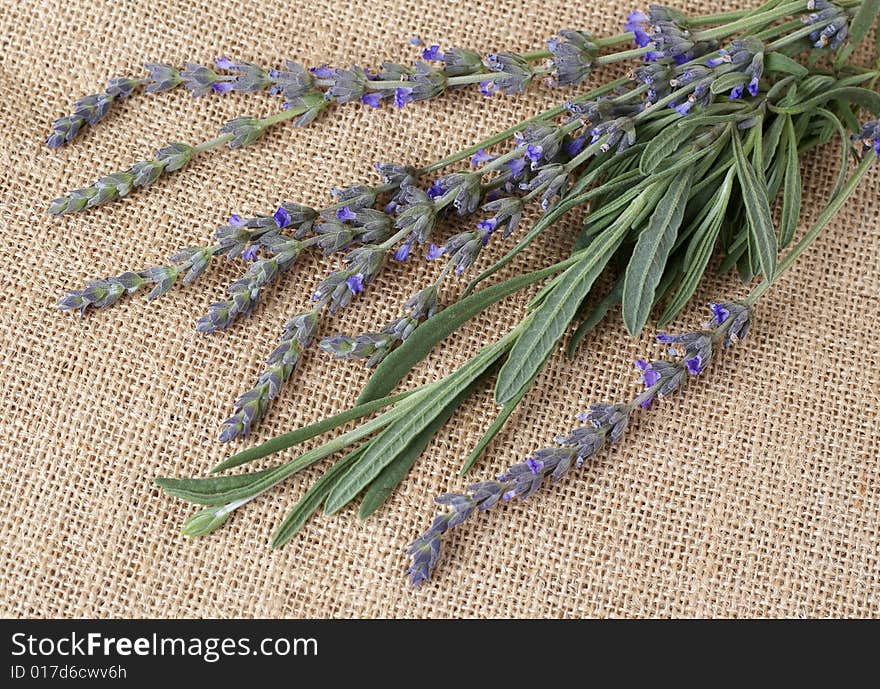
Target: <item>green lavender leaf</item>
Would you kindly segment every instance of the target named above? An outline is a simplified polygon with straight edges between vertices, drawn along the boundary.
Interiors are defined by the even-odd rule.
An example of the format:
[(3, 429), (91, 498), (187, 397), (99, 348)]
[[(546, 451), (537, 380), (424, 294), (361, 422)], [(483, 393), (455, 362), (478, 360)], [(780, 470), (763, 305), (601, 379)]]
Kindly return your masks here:
[(388, 498), (417, 460), (438, 430), (447, 422), (456, 410), (472, 392), (480, 379), (479, 378), (445, 407), (442, 412), (397, 455), (393, 461), (383, 468), (377, 477), (369, 484), (359, 509), (359, 517), (365, 519), (378, 509)]
[(380, 409), (393, 404), (411, 395), (416, 390), (410, 390), (363, 403), (313, 424), (276, 436), (261, 444), (238, 453), (228, 458), (211, 469), (211, 473), (215, 473), (239, 466), (301, 443), (316, 436), (334, 429), (350, 421), (361, 418)]
[[(844, 123), (833, 113), (823, 108), (818, 108), (815, 113), (820, 117), (823, 117), (831, 123), (839, 137), (840, 141), (840, 146), (841, 160), (839, 165), (838, 176), (834, 186), (830, 194), (832, 198), (838, 195), (846, 182), (849, 166), (849, 156), (851, 143)], [(844, 113), (853, 114), (849, 108), (844, 107), (840, 110)], [(854, 130), (858, 131), (859, 126), (856, 120)]]
[(589, 247), (581, 252), (579, 260), (564, 273), (557, 285), (533, 313), (531, 322), (514, 344), (510, 354), (499, 374), (495, 390), (495, 402), (502, 405), (515, 397), (524, 384), (535, 375), (559, 340), (595, 281), (621, 243), (633, 220), (642, 210), (646, 203), (656, 202), (659, 188), (665, 188), (666, 182), (658, 181), (643, 191), (620, 216), (615, 224), (594, 240)]
[(768, 104), (769, 109), (775, 112), (792, 115), (810, 112), (831, 100), (839, 100), (860, 105), (875, 115), (880, 114), (880, 94), (865, 88), (853, 86), (830, 88), (793, 106), (776, 106)]
[(777, 51), (772, 51), (764, 56), (764, 72), (780, 72), (792, 75), (796, 77), (802, 77), (808, 74), (808, 69), (792, 58)]
[(566, 347), (566, 353), (569, 359), (573, 360), (576, 351), (582, 341), (605, 317), (612, 307), (621, 301), (623, 289), (623, 275), (616, 280), (611, 290), (599, 301), (586, 318), (581, 321), (569, 340)]
[(642, 155), (639, 164), (639, 172), (643, 175), (648, 176), (663, 163), (687, 141), (691, 138), (696, 128), (693, 124), (693, 120), (685, 119), (679, 124), (668, 126), (650, 141)]
[(709, 261), (726, 212), (733, 184), (734, 170), (730, 168), (722, 184), (716, 192), (708, 211), (703, 217), (694, 233), (685, 255), (683, 272), (684, 276), (673, 299), (669, 302), (659, 320), (660, 326), (670, 322), (689, 301), (696, 289)]
[(472, 467), (507, 421), (527, 393), (538, 374), (540, 367), (531, 379), (508, 401), (504, 405), (495, 418), (486, 430), (463, 464), (458, 476), (464, 476)]
[(250, 473), (219, 477), (180, 479), (163, 477), (154, 479), (154, 483), (160, 487), (168, 494), (194, 503), (208, 505), (221, 505), (243, 497), (251, 495), (251, 491), (276, 474), (278, 467), (273, 467), (268, 469)]
[(763, 117), (759, 116), (754, 126), (749, 130), (753, 139), (751, 143), (752, 157), (752, 164), (760, 185), (766, 189), (765, 167), (764, 163), (763, 154), (764, 149), (763, 144)]
[(370, 443), (363, 456), (345, 475), (333, 489), (327, 499), (324, 512), (332, 514), (343, 508), (377, 477), (384, 467), (393, 462), (422, 431), (464, 390), (472, 383), (509, 348), (513, 338), (510, 334), (486, 348), (444, 380), (439, 382), (430, 395), (425, 397), (420, 404), (390, 425)]
[(784, 177), (784, 184), (780, 217), (780, 224), (779, 245), (784, 248), (791, 242), (796, 229), (800, 213), (802, 189), (796, 134), (790, 117), (786, 117), (786, 152), (786, 159)]
[(385, 395), (397, 385), (419, 361), (423, 359), (435, 345), (477, 314), (496, 302), (534, 283), (564, 269), (568, 263), (565, 261), (547, 268), (518, 276), (479, 291), (459, 301), (437, 314), (417, 328), (402, 345), (390, 353), (377, 367), (359, 395), (357, 402), (362, 405)]
[[(880, 0), (862, 0), (855, 15), (850, 22), (850, 38), (849, 43), (840, 49), (835, 64), (838, 69), (848, 60), (859, 43), (863, 40), (874, 24), (877, 17), (880, 12)], [(880, 42), (880, 34), (878, 34), (878, 42)]]
[(710, 89), (714, 95), (725, 93), (736, 87), (744, 85), (748, 83), (750, 77), (742, 72), (730, 72), (719, 76), (713, 80)]
[(774, 116), (772, 122), (763, 135), (762, 146), (762, 156), (764, 163), (764, 169), (765, 173), (770, 167), (778, 151), (787, 118), (786, 116)]
[(766, 187), (760, 182), (754, 169), (746, 156), (739, 136), (735, 134), (732, 138), (738, 178), (745, 208), (749, 232), (749, 247), (766, 279), (771, 282), (775, 273), (778, 252), (777, 241), (772, 222)]
[(691, 182), (692, 173), (688, 170), (672, 180), (664, 196), (654, 209), (647, 227), (640, 233), (626, 270), (622, 298), (622, 317), (628, 332), (634, 336), (638, 335), (647, 321), (657, 287), (663, 274), (668, 257), (673, 246), (683, 217)]
[(295, 535), (312, 515), (317, 511), (338, 480), (363, 453), (366, 447), (366, 442), (330, 466), (325, 473), (320, 477), (287, 514), (273, 535), (271, 542), (273, 548), (281, 547)]

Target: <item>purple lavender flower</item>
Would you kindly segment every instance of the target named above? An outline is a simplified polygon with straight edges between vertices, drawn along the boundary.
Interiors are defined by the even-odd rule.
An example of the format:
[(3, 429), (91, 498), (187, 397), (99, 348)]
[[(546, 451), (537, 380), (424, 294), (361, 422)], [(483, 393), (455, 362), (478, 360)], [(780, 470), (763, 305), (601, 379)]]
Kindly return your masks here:
[(353, 295), (357, 295), (364, 290), (364, 275), (357, 273), (347, 278), (345, 282)]
[(701, 357), (698, 355), (693, 357), (686, 360), (686, 367), (688, 372), (692, 375), (696, 375), (700, 373), (702, 369), (702, 362)]
[(344, 206), (336, 211), (336, 216), (338, 220), (343, 221), (348, 221), (353, 220), (357, 217), (349, 206)]
[(412, 246), (412, 241), (406, 241), (397, 248), (393, 254), (393, 258), (398, 261), (403, 261), (407, 260), (411, 252)]
[(399, 108), (405, 107), (405, 105), (413, 100), (412, 95), (412, 89), (408, 87), (397, 87), (394, 92), (394, 105)]
[(471, 161), (471, 166), (476, 168), (495, 159), (497, 157), (488, 153), (483, 149), (481, 148), (472, 156)]
[(241, 254), (241, 258), (247, 261), (252, 261), (256, 259), (259, 251), (260, 246), (257, 242), (248, 246)]
[(482, 95), (488, 97), (492, 96), (495, 90), (495, 86), (493, 81), (482, 81), (479, 85), (479, 89)]
[(645, 30), (648, 22), (648, 17), (642, 12), (637, 10), (630, 12), (627, 16), (627, 21), (624, 26), (624, 32), (633, 32), (636, 45), (641, 48), (645, 47), (650, 43), (651, 39), (649, 35)]
[(444, 55), (440, 50), (440, 45), (432, 45), (424, 49), (422, 53), (422, 57), (424, 60), (437, 61), (441, 61), (444, 59)]
[(438, 180), (431, 184), (427, 191), (428, 198), (435, 199), (441, 196), (445, 193), (441, 182)]
[(426, 255), (426, 260), (430, 262), (439, 258), (443, 255), (445, 251), (444, 247), (435, 245), (434, 243), (430, 243), (428, 252)]
[(580, 135), (580, 136), (566, 140), (563, 145), (563, 149), (567, 155), (573, 157), (580, 153), (584, 146), (586, 141), (586, 135)]
[(713, 314), (713, 316), (717, 325), (721, 325), (730, 315), (730, 311), (721, 304), (712, 302), (708, 305)]
[(381, 93), (377, 92), (371, 92), (361, 95), (360, 101), (364, 104), (369, 106), (373, 108), (377, 108), (381, 103), (382, 97)]
[(334, 75), (334, 69), (326, 65), (321, 65), (310, 69), (311, 74), (320, 79), (331, 79)]
[(280, 206), (273, 215), (276, 223), (279, 228), (283, 228), (289, 226), (291, 223), (290, 215), (284, 207), (285, 206)]
[(524, 158), (514, 158), (507, 164), (510, 171), (511, 177), (514, 180), (520, 179), (526, 167), (526, 163)]
[(651, 364), (640, 359), (635, 362), (636, 367), (641, 373), (641, 375), (646, 388), (649, 388), (657, 384), (660, 379), (660, 375), (657, 371), (653, 369)]
[(880, 120), (872, 120), (863, 124), (858, 134), (853, 135), (852, 140), (861, 141), (864, 147), (873, 149), (875, 155), (880, 157)]

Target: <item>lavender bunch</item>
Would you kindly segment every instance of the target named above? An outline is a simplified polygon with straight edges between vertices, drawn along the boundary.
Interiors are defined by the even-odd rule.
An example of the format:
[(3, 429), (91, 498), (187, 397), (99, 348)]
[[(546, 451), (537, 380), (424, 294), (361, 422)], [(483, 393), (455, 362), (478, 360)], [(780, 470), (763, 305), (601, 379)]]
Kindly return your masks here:
[[(215, 467), (216, 472), (249, 463), (360, 419), (359, 425), (284, 463), (234, 476), (157, 480), (168, 493), (205, 507), (184, 524), (185, 534), (204, 535), (221, 526), (234, 511), (308, 466), (345, 450), (283, 520), (271, 542), (280, 547), (321, 507), (332, 515), (358, 498), (364, 518), (381, 507), (441, 426), (486, 379), (493, 377), (498, 413), (463, 464), (468, 471), (516, 409), (569, 329), (568, 355), (617, 304), (628, 332), (636, 336), (658, 309), (661, 326), (689, 303), (714, 253), (722, 255), (722, 270), (736, 268), (744, 282), (762, 278), (746, 301), (714, 305), (712, 326), (662, 341), (676, 349), (675, 359), (638, 363), (647, 389), (629, 403), (594, 405), (584, 418), (586, 425), (492, 480), (440, 499), (446, 509), (411, 547), (413, 583), (426, 579), (437, 560), (443, 532), (501, 501), (529, 497), (549, 478), (557, 480), (623, 434), (634, 412), (683, 386), (709, 364), (717, 349), (746, 334), (755, 302), (812, 242), (869, 170), (872, 156), (866, 155), (850, 175), (851, 147), (878, 152), (880, 97), (869, 88), (879, 73), (847, 65), (845, 60), (876, 19), (880, 6), (861, 0), (771, 0), (758, 9), (697, 18), (660, 5), (629, 14), (622, 35), (600, 40), (580, 31), (562, 30), (541, 52), (481, 54), (429, 45), (413, 66), (385, 62), (379, 69), (286, 66), (283, 74), (228, 60), (215, 69), (189, 69), (193, 92), (274, 90), (284, 94), (287, 109), (265, 118), (240, 117), (224, 125), (219, 136), (196, 146), (174, 144), (139, 164), (53, 202), (53, 213), (72, 212), (121, 197), (220, 145), (250, 146), (275, 124), (294, 119), (305, 125), (334, 103), (402, 106), (476, 83), (485, 95), (521, 93), (538, 77), (563, 86), (579, 83), (599, 65), (638, 59), (627, 76), (580, 95), (473, 146), (428, 165), (382, 164), (382, 184), (355, 184), (335, 191), (333, 203), (322, 210), (287, 202), (268, 214), (245, 219), (235, 215), (216, 231), (212, 243), (177, 254), (168, 264), (92, 282), (61, 300), (62, 309), (103, 308), (148, 284), (154, 296), (203, 272), (216, 255), (246, 262), (244, 271), (196, 324), (205, 333), (220, 331), (254, 310), (260, 298), (308, 249), (341, 256), (341, 265), (317, 280), (310, 303), (296, 307), (255, 386), (239, 397), (220, 435), (224, 441), (249, 434), (313, 343), (339, 359), (362, 359), (376, 368), (352, 409), (244, 450)], [(437, 343), (501, 299), (543, 281), (518, 325), (449, 375), (416, 389), (393, 393), (394, 388)], [(344, 309), (370, 286), (388, 260), (405, 261), (417, 255), (444, 265), (431, 283), (403, 291), (399, 317), (360, 334), (319, 337), (321, 314)], [(801, 156), (835, 138), (841, 141), (841, 174), (819, 219), (800, 241), (794, 242), (803, 192)], [(563, 260), (482, 288), (482, 284), (568, 213), (581, 209), (584, 225), (571, 237), (572, 253)], [(440, 286), (477, 266), (488, 243), (516, 235), (518, 241), (497, 261), (481, 271), (451, 303), (439, 305)], [(472, 218), (468, 227), (442, 239), (438, 231), (451, 218)], [(520, 233), (528, 204), (540, 206), (540, 219)], [(163, 68), (157, 78), (171, 89), (183, 76)], [(595, 294), (603, 272), (614, 278), (610, 291)], [(605, 49), (631, 39), (636, 47), (606, 54)], [(857, 125), (859, 109), (871, 112), (868, 124)], [(834, 71), (820, 66), (824, 58), (835, 60)]]

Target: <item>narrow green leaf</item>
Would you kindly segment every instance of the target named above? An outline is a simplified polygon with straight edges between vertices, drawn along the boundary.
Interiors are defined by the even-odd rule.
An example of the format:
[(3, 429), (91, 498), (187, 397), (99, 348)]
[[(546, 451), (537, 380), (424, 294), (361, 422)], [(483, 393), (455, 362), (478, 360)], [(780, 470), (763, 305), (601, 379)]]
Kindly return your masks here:
[(479, 291), (459, 301), (437, 314), (417, 328), (400, 347), (393, 351), (379, 364), (362, 390), (358, 399), (358, 404), (364, 404), (385, 395), (397, 385), (419, 361), (423, 359), (437, 343), (458, 329), (461, 325), (492, 304), (536, 282), (564, 269), (571, 261), (565, 261), (547, 268), (518, 276)]
[(258, 486), (277, 471), (277, 466), (262, 471), (220, 477), (179, 479), (163, 477), (155, 478), (154, 483), (160, 487), (168, 494), (194, 503), (206, 505), (217, 505), (224, 504), (248, 495), (253, 488)]
[(787, 117), (778, 115), (773, 117), (773, 121), (764, 133), (762, 143), (762, 158), (764, 162), (764, 171), (766, 172), (770, 167), (773, 160), (777, 153)]
[(727, 208), (733, 184), (734, 170), (731, 168), (712, 200), (709, 211), (704, 215), (693, 235), (684, 257), (683, 278), (674, 297), (667, 305), (659, 320), (661, 326), (669, 323), (689, 301), (693, 295), (707, 266), (717, 239)]
[(742, 72), (730, 72), (720, 76), (713, 80), (710, 87), (711, 93), (716, 95), (725, 93), (738, 86), (743, 86), (748, 83), (750, 77)]
[[(836, 67), (840, 68), (849, 58), (859, 43), (863, 40), (874, 24), (880, 10), (880, 0), (862, 0), (856, 13), (849, 24), (850, 30), (850, 38), (849, 43), (839, 50), (835, 63)], [(878, 35), (878, 42), (880, 42), (880, 35)]]
[(739, 136), (735, 134), (732, 138), (738, 179), (746, 212), (749, 232), (749, 247), (766, 279), (771, 282), (775, 274), (777, 259), (777, 241), (772, 222), (766, 187), (760, 183), (754, 169), (745, 154)]
[(792, 58), (777, 51), (772, 51), (764, 55), (764, 72), (780, 72), (792, 75), (798, 77), (802, 77), (808, 74), (808, 69)]
[(326, 513), (331, 514), (341, 509), (377, 477), (384, 467), (391, 463), (443, 410), (453, 400), (509, 349), (518, 331), (514, 330), (500, 340), (485, 348), (468, 362), (438, 384), (420, 404), (390, 425), (370, 443), (363, 456), (343, 477), (328, 496), (325, 508)]
[(771, 104), (767, 105), (772, 111), (791, 115), (809, 112), (831, 100), (839, 100), (860, 105), (875, 115), (880, 114), (880, 94), (865, 88), (849, 86), (843, 87), (831, 88), (795, 105), (789, 106), (776, 106)]
[(272, 548), (281, 547), (297, 533), (305, 523), (319, 508), (338, 480), (363, 453), (366, 447), (365, 443), (349, 453), (329, 467), (325, 472), (300, 499), (288, 513), (273, 535), (271, 543)]
[(691, 171), (687, 171), (672, 180), (666, 193), (657, 205), (646, 228), (640, 233), (626, 270), (622, 298), (622, 313), (624, 324), (631, 335), (638, 335), (645, 324), (654, 301), (655, 292), (662, 276), (684, 214), (691, 182)]
[[(840, 140), (840, 144), (841, 160), (839, 165), (838, 176), (834, 186), (830, 194), (831, 198), (836, 197), (845, 184), (849, 169), (849, 157), (851, 144), (846, 127), (842, 121), (833, 113), (823, 108), (816, 109), (816, 115), (829, 121), (835, 128)], [(852, 114), (849, 108), (844, 107), (841, 111)], [(858, 122), (856, 122), (855, 132), (858, 127)]]
[(473, 391), (478, 379), (456, 397), (453, 401), (448, 404), (438, 416), (401, 451), (393, 461), (383, 468), (367, 489), (359, 509), (359, 518), (366, 519), (381, 506), (400, 483), (436, 433), (449, 419), (455, 411)]
[(368, 436), (390, 425), (399, 418), (407, 416), (413, 408), (418, 408), (424, 398), (431, 399), (436, 383), (423, 386), (382, 414), (345, 433), (341, 434), (285, 463), (265, 470), (244, 474), (193, 479), (158, 478), (154, 482), (170, 494), (192, 502), (210, 505), (222, 504), (253, 497), (276, 485), (290, 476), (322, 459), (348, 447)]
[[(641, 204), (634, 202), (607, 231), (593, 241), (582, 257), (566, 271), (556, 287), (532, 314), (532, 321), (515, 343), (508, 358), (499, 374), (495, 390), (495, 401), (502, 405), (511, 400), (542, 365), (562, 335), (595, 281), (622, 241), (628, 229), (633, 216), (638, 214)], [(650, 186), (644, 193), (651, 191)]]
[(380, 409), (395, 403), (413, 394), (415, 389), (366, 402), (310, 425), (276, 436), (260, 445), (247, 449), (228, 458), (211, 469), (211, 473), (215, 473), (239, 466), (301, 443), (316, 436), (334, 429), (350, 421), (361, 418)]
[(623, 275), (615, 281), (613, 287), (596, 305), (590, 313), (578, 326), (570, 338), (566, 347), (566, 353), (569, 359), (574, 359), (575, 352), (583, 340), (605, 317), (610, 309), (621, 301), (623, 288)]
[(693, 136), (694, 131), (693, 120), (681, 120), (687, 122), (688, 126), (673, 126), (665, 128), (650, 141), (641, 156), (639, 163), (639, 172), (643, 175), (650, 175), (660, 164), (665, 161)]
[(765, 167), (763, 156), (763, 117), (758, 115), (757, 122), (749, 131), (753, 137), (752, 146), (752, 164), (760, 185), (766, 189)]
[(797, 143), (794, 127), (790, 117), (786, 117), (786, 161), (780, 218), (780, 228), (779, 243), (782, 248), (786, 247), (792, 240), (798, 223), (801, 205), (802, 189)]

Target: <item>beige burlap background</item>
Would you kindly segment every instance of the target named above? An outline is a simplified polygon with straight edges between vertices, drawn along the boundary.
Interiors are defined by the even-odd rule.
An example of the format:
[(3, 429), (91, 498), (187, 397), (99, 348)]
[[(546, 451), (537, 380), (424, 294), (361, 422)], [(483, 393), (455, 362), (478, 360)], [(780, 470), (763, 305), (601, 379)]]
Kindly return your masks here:
[[(267, 95), (190, 98), (184, 91), (133, 98), (73, 145), (52, 152), (42, 145), (49, 123), (110, 76), (140, 73), (143, 61), (208, 62), (220, 53), (269, 65), (289, 57), (311, 64), (366, 64), (414, 58), (409, 36), (487, 50), (539, 48), (556, 27), (579, 27), (606, 34), (618, 31), (628, 3), (528, 2), (275, 2), (4, 0), (0, 4), (0, 246), (3, 269), (0, 392), (0, 613), (9, 616), (753, 616), (876, 616), (880, 610), (880, 376), (879, 179), (874, 175), (827, 229), (826, 234), (764, 300), (749, 343), (727, 353), (687, 392), (654, 408), (617, 448), (530, 501), (500, 508), (451, 536), (436, 580), (415, 592), (404, 582), (405, 544), (429, 523), (435, 493), (464, 487), (456, 469), (494, 411), (488, 390), (459, 411), (386, 506), (365, 524), (350, 509), (337, 518), (316, 517), (289, 545), (274, 553), (266, 545), (272, 529), (321, 469), (308, 472), (242, 509), (224, 528), (207, 539), (187, 540), (177, 533), (191, 507), (159, 493), (150, 482), (157, 475), (199, 475), (231, 452), (214, 439), (232, 399), (255, 379), (286, 318), (303, 303), (331, 262), (308, 258), (267, 294), (255, 314), (226, 333), (201, 337), (192, 324), (241, 267), (223, 262), (196, 285), (149, 304), (140, 296), (82, 320), (54, 309), (58, 296), (89, 279), (160, 262), (179, 247), (204, 241), (230, 213), (265, 213), (285, 199), (322, 204), (329, 186), (371, 178), (373, 160), (430, 162), (567, 96), (541, 85), (522, 97), (487, 100), (472, 91), (399, 110), (338, 106), (307, 130), (283, 126), (250, 150), (214, 152), (144, 192), (90, 213), (53, 219), (44, 212), (52, 197), (140, 158), (168, 140), (201, 141), (233, 115), (271, 113), (279, 104)], [(632, 359), (661, 352), (648, 334), (636, 342), (626, 336), (615, 313), (571, 362), (556, 356), (522, 407), (471, 476), (485, 478), (566, 430), (589, 401), (623, 399), (638, 390)], [(349, 406), (367, 375), (361, 366), (310, 354), (247, 445)], [(354, 332), (390, 319), (415, 280), (423, 281), (440, 267), (415, 261), (391, 267), (368, 294), (321, 330)], [(519, 295), (478, 319), (432, 354), (412, 380), (436, 379), (517, 321), (527, 295)], [(564, 256), (580, 216), (573, 214), (512, 269), (521, 270)], [(806, 160), (806, 223), (836, 171), (831, 149)], [(707, 283), (676, 327), (694, 326), (704, 318), (703, 301), (746, 293), (730, 276)], [(729, 9), (727, 3), (700, 3), (703, 10)]]

